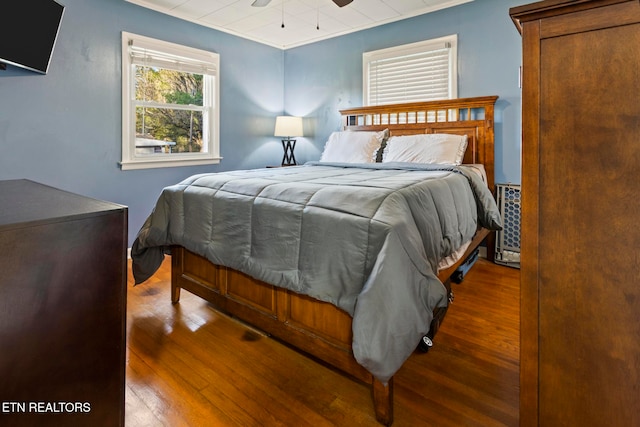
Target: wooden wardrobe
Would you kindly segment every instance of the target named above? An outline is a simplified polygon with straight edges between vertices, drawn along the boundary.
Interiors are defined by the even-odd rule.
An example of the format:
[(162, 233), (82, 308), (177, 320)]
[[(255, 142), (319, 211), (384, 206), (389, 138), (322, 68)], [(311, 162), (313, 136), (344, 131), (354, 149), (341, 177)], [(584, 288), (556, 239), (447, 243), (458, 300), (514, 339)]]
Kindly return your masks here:
[(510, 14), (523, 39), (523, 68), (522, 109), (523, 119), (521, 281), (521, 369), (520, 410), (521, 426), (640, 426), (640, 0), (548, 0), (512, 8)]

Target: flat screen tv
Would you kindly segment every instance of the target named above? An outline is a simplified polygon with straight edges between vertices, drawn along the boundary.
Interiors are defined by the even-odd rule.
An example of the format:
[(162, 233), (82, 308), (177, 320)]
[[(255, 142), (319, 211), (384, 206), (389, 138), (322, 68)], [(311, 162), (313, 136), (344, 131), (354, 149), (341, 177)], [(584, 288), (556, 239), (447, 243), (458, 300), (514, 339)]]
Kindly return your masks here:
[(64, 12), (64, 6), (53, 0), (3, 0), (0, 9), (0, 62), (20, 67), (43, 74), (47, 73)]

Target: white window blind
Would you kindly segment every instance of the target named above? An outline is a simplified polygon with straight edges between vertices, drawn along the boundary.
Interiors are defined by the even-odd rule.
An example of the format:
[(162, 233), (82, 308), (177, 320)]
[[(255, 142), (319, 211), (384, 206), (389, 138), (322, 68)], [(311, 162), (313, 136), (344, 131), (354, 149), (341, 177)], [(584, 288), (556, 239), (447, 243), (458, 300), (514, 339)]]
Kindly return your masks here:
[(157, 50), (157, 43), (136, 40), (129, 43), (129, 53), (132, 64), (151, 67), (155, 67), (199, 74), (216, 75), (216, 58), (197, 51), (191, 51), (183, 47), (181, 52), (172, 52), (173, 49), (164, 46), (162, 51)]
[(456, 67), (457, 45), (456, 35), (438, 39), (369, 52), (363, 53), (364, 87), (364, 97), (365, 105), (382, 105), (396, 103), (424, 101), (453, 98), (457, 96), (457, 74)]

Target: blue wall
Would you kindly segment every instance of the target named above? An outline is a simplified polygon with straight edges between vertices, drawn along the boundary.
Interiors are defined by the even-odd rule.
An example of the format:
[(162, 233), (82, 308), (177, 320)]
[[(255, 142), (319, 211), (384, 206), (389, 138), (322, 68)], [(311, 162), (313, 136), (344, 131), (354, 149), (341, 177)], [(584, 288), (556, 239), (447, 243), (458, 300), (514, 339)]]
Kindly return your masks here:
[(521, 63), (521, 38), (507, 13), (510, 7), (528, 3), (522, 0), (476, 0), (470, 3), (344, 36), (285, 51), (285, 107), (289, 114), (307, 116), (306, 124), (313, 132), (314, 141), (299, 144), (300, 159), (307, 160), (317, 159), (329, 134), (341, 125), (338, 109), (362, 106), (362, 54), (365, 52), (454, 34), (458, 34), (458, 97), (496, 95), (500, 97), (496, 105), (496, 157), (495, 180), (499, 183), (520, 183), (521, 99), (519, 84), (519, 67)]
[[(362, 101), (362, 52), (457, 33), (459, 46), (459, 97), (498, 95), (496, 131), (496, 181), (520, 183), (520, 91), (518, 87), (518, 70), (521, 55), (520, 38), (508, 15), (508, 8), (528, 1), (481, 0), (446, 10), (321, 42), (284, 51), (176, 19), (120, 0), (61, 0), (67, 8), (48, 75), (41, 75), (12, 67), (0, 72), (0, 179), (29, 179), (88, 196), (129, 206), (129, 244), (152, 209), (162, 188), (195, 173), (259, 167), (280, 162), (282, 154), (281, 142), (272, 136), (275, 116), (282, 113), (305, 116), (310, 136), (299, 139), (296, 151), (298, 162), (317, 160), (329, 134), (340, 127), (339, 109), (359, 105)], [(121, 30), (219, 53), (221, 57), (221, 102), (220, 133), (222, 161), (219, 165), (123, 171), (118, 166), (121, 148)]]
[[(192, 174), (225, 169), (250, 168), (280, 161), (282, 148), (275, 145), (268, 150), (275, 116), (283, 111), (283, 51), (170, 17), (120, 0), (60, 0), (66, 7), (61, 29), (48, 74), (42, 75), (12, 67), (0, 72), (0, 179), (26, 178), (88, 196), (120, 203), (129, 207), (129, 240), (131, 244), (144, 220), (152, 209), (163, 187), (173, 184)], [(121, 154), (121, 31), (148, 36), (219, 53), (221, 57), (221, 154), (224, 158), (220, 165), (123, 171), (118, 166)]]

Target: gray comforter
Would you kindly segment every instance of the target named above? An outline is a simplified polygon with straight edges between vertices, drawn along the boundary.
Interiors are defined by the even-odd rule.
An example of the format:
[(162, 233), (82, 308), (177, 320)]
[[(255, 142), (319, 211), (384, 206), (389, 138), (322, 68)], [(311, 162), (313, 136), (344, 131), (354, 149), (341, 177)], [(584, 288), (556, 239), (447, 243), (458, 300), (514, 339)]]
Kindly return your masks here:
[(479, 177), (463, 167), (441, 167), (400, 164), (347, 165), (343, 164), (309, 163), (303, 166), (214, 173), (196, 175), (163, 190), (152, 213), (141, 229), (132, 247), (133, 271), (136, 283), (144, 282), (156, 271), (172, 244), (181, 245), (217, 264), (236, 269), (263, 281), (334, 304), (349, 313), (353, 319), (353, 352), (356, 360), (381, 381), (386, 382), (413, 352), (422, 336), (428, 332), (434, 308), (448, 304), (446, 290), (436, 276), (438, 262), (471, 238), (479, 225), (495, 230), (501, 228), (501, 219), (493, 197)]

